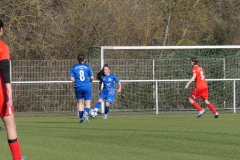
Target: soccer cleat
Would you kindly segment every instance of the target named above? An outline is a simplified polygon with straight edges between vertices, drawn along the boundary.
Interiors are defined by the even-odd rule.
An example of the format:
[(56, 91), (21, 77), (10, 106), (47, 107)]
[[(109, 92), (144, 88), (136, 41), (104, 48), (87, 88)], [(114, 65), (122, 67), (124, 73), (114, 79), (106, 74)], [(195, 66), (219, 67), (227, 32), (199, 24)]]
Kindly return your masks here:
[(202, 111), (200, 111), (197, 117), (198, 118), (202, 116), (205, 112), (204, 108)]
[(103, 119), (107, 120), (105, 119), (108, 119), (108, 117), (109, 116), (105, 115), (104, 114)]
[(84, 119), (80, 119), (79, 123), (83, 123), (84, 121)]
[(214, 113), (214, 118), (218, 118), (219, 114), (217, 112), (215, 115)]
[(26, 160), (26, 156), (24, 156), (20, 159), (22, 160)]
[(85, 114), (83, 115), (86, 122), (88, 123), (89, 122), (88, 115)]
[(4, 131), (5, 129), (1, 127), (0, 126), (0, 131)]

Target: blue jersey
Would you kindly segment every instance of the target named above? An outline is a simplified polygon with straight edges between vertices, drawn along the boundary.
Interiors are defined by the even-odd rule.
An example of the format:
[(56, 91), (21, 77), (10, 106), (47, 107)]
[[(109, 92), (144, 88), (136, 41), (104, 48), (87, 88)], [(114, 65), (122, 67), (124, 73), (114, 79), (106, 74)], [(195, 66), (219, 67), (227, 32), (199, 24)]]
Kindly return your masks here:
[(114, 95), (115, 93), (115, 89), (116, 91), (115, 87), (114, 82), (118, 83), (120, 82), (119, 80), (114, 74), (110, 73), (107, 77), (106, 75), (101, 76), (100, 84), (101, 83), (103, 83), (103, 87), (102, 92), (105, 93)]
[(89, 76), (90, 77), (93, 76), (92, 70), (91, 70), (90, 66), (84, 63), (80, 64), (76, 64), (73, 66), (72, 67), (70, 73), (70, 77), (74, 77), (75, 78), (75, 82), (74, 86), (75, 88), (84, 87), (91, 87), (90, 80)]

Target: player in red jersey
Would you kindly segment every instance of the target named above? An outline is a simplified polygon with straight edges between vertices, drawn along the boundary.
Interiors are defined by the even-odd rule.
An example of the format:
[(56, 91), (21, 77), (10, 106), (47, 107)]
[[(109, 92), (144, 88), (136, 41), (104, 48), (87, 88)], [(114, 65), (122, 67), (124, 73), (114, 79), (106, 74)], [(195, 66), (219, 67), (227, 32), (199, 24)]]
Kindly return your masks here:
[[(14, 113), (12, 95), (12, 91), (10, 79), (10, 55), (8, 46), (2, 41), (0, 39), (0, 116), (5, 126), (7, 133), (8, 143), (12, 154), (13, 160), (22, 160), (20, 145), (17, 136), (16, 126), (14, 117)], [(0, 18), (0, 36), (4, 35), (3, 34), (3, 30), (4, 24), (2, 20)]]
[(219, 114), (217, 113), (215, 108), (208, 100), (208, 86), (206, 81), (204, 72), (202, 68), (198, 65), (198, 61), (199, 62), (197, 57), (193, 57), (192, 59), (191, 57), (191, 64), (193, 67), (192, 69), (193, 75), (192, 77), (186, 85), (185, 88), (187, 89), (190, 83), (194, 81), (195, 79), (195, 87), (190, 94), (189, 98), (189, 102), (197, 109), (198, 109), (199, 113), (197, 117), (199, 117), (206, 112), (205, 111), (194, 99), (198, 99), (200, 98), (204, 99), (204, 101), (213, 113), (214, 114), (214, 118), (218, 118)]

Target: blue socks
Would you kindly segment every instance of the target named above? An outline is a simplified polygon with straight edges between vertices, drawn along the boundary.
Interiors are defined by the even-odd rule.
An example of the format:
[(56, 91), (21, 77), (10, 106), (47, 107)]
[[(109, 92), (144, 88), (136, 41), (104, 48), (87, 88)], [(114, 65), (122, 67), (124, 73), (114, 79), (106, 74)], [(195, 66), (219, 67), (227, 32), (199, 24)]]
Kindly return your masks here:
[(110, 107), (108, 106), (106, 106), (105, 109), (105, 115), (107, 115), (109, 111)]
[(83, 116), (83, 111), (78, 111), (78, 115), (80, 118), (80, 120)]
[(86, 106), (85, 110), (85, 114), (87, 114), (88, 115), (90, 111), (90, 108), (87, 108)]
[[(95, 106), (95, 110), (98, 111), (98, 110), (101, 106), (101, 102), (97, 102)], [(107, 115), (110, 109), (110, 107), (109, 106), (105, 106), (105, 115)]]
[[(83, 116), (84, 111), (78, 111), (78, 116), (79, 114), (80, 119), (84, 117)], [(90, 111), (90, 108), (85, 108), (85, 114), (88, 115)]]
[(99, 109), (101, 106), (101, 102), (97, 102), (95, 106), (95, 108)]

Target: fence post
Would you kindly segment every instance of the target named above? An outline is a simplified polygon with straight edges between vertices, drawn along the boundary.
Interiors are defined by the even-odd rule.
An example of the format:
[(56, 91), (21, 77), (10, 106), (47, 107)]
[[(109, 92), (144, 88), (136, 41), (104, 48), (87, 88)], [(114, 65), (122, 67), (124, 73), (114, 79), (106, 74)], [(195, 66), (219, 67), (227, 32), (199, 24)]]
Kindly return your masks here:
[(155, 97), (156, 103), (156, 114), (158, 114), (158, 81), (156, 79), (155, 83), (156, 81), (155, 90), (156, 94), (155, 92), (156, 99)]
[(236, 87), (235, 82), (237, 81), (233, 80), (233, 109), (235, 114), (236, 112), (236, 96), (235, 93), (236, 95), (236, 90), (235, 85)]

